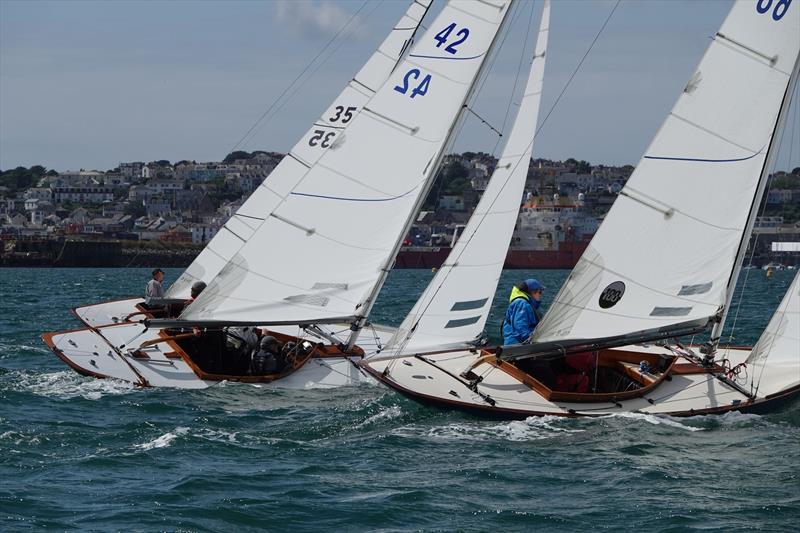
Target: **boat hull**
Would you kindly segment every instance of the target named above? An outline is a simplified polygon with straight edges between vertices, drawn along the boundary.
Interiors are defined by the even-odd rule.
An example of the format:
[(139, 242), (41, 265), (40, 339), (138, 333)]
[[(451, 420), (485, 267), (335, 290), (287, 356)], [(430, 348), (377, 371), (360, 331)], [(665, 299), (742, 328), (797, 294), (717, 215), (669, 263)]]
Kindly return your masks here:
[[(370, 380), (367, 373), (356, 364), (366, 354), (375, 354), (393, 331), (388, 328), (369, 329), (363, 339), (368, 351), (364, 353), (357, 348), (353, 355), (345, 355), (330, 347), (323, 349), (317, 348), (293, 371), (270, 376), (236, 375), (221, 375), (204, 372), (176, 342), (170, 339), (171, 335), (158, 328), (147, 328), (142, 324), (134, 322), (123, 323), (44, 334), (42, 339), (58, 357), (78, 373), (91, 377), (116, 379), (145, 387), (165, 387), (187, 389), (203, 389), (223, 381), (238, 381), (287, 388), (325, 388), (351, 385)], [(270, 332), (292, 338), (290, 328), (270, 328)]]
[[(593, 417), (630, 412), (676, 416), (688, 416), (725, 413), (731, 411), (759, 413), (770, 412), (800, 397), (800, 385), (774, 391), (760, 390), (758, 396), (752, 398), (738, 387), (717, 378), (714, 371), (685, 362), (674, 366), (666, 376), (641, 395), (624, 399), (606, 398), (598, 401), (550, 399), (534, 381), (521, 377), (521, 373), (508, 363), (498, 365), (479, 361), (487, 352), (450, 351), (395, 358), (374, 358), (359, 364), (379, 382), (421, 403), (447, 409), (455, 409), (490, 418), (520, 419), (532, 416)], [(748, 348), (726, 350), (725, 356), (734, 366), (744, 361), (750, 353)], [(663, 348), (635, 346), (618, 350), (661, 356)], [(477, 363), (472, 374), (483, 378), (476, 385), (461, 374)]]
[(144, 317), (144, 309), (140, 306), (144, 303), (144, 299), (140, 297), (133, 297), (123, 299), (107, 301), (89, 305), (77, 307), (71, 310), (72, 314), (82, 323), (86, 326), (92, 328), (138, 320)]

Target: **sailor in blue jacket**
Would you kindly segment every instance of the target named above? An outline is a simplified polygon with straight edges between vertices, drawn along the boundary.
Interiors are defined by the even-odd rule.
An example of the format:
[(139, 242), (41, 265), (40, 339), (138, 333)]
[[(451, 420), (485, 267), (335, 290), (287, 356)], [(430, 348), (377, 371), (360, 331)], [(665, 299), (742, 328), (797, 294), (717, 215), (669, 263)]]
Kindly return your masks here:
[(509, 300), (510, 304), (507, 310), (503, 324), (504, 345), (524, 343), (533, 332), (540, 319), (539, 308), (544, 287), (537, 279), (528, 279), (512, 288)]

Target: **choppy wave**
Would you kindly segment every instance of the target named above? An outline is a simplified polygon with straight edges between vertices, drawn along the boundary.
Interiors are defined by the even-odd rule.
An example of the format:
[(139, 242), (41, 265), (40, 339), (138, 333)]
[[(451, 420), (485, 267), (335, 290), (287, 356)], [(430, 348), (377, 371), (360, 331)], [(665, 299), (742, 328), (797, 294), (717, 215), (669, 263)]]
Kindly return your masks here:
[(0, 441), (7, 441), (15, 446), (26, 445), (37, 445), (41, 443), (41, 438), (35, 435), (31, 435), (18, 431), (6, 431), (0, 434)]
[(645, 422), (652, 425), (664, 425), (670, 427), (692, 432), (703, 431), (704, 428), (681, 422), (675, 418), (667, 416), (632, 412), (621, 412), (607, 415), (600, 418), (618, 418)]
[(377, 413), (370, 415), (364, 420), (353, 426), (353, 429), (358, 429), (377, 424), (385, 423), (394, 419), (396, 419), (402, 416), (403, 412), (400, 406), (394, 405), (392, 406), (380, 409)]
[(135, 448), (145, 451), (161, 448), (169, 447), (173, 441), (186, 434), (189, 432), (190, 428), (186, 427), (177, 427), (171, 432), (162, 435), (148, 442), (140, 444), (134, 445)]
[(112, 395), (128, 394), (137, 389), (132, 383), (111, 379), (97, 379), (83, 377), (70, 370), (51, 373), (19, 372), (12, 372), (4, 376), (4, 380), (9, 382), (8, 389), (20, 392), (28, 392), (41, 396), (66, 399), (80, 397), (90, 400), (99, 400), (105, 396)]
[(504, 441), (519, 442), (549, 439), (572, 433), (580, 433), (585, 430), (569, 427), (575, 422), (562, 417), (547, 416), (543, 417), (530, 417), (523, 421), (512, 421), (504, 423), (492, 423), (479, 421), (471, 423), (456, 422), (432, 427), (421, 426), (414, 424), (394, 430), (395, 435), (407, 437), (417, 437), (421, 436), (435, 440), (450, 441)]
[[(246, 531), (267, 528), (278, 530), (547, 530), (576, 531), (635, 529), (675, 531), (713, 527), (730, 532), (756, 527), (770, 531), (791, 531), (800, 511), (796, 488), (800, 466), (800, 401), (779, 413), (762, 416), (733, 413), (684, 418), (622, 413), (602, 418), (535, 417), (520, 421), (502, 422), (424, 406), (379, 385), (334, 389), (291, 390), (229, 382), (203, 390), (147, 389), (111, 380), (97, 380), (77, 375), (46, 351), (34, 329), (68, 329), (74, 325), (67, 306), (116, 295), (94, 282), (102, 274), (122, 295), (140, 293), (140, 280), (150, 278), (148, 269), (0, 271), (0, 287), (31, 306), (24, 311), (49, 322), (38, 326), (25, 317), (0, 324), (0, 493), (3, 529), (184, 530)], [(390, 298), (407, 297), (418, 278), (421, 290), (431, 273), (406, 271), (392, 273), (384, 294), (392, 304), (376, 307), (375, 319), (391, 325), (399, 323), (403, 314)], [(48, 277), (66, 284), (83, 283), (82, 292), (50, 297), (43, 288)], [(769, 315), (756, 300), (772, 289), (755, 290), (748, 303), (753, 316)], [(536, 273), (546, 285), (557, 288), (566, 274)], [(503, 289), (527, 273), (504, 273)], [(503, 293), (493, 314), (501, 317), (506, 300)]]

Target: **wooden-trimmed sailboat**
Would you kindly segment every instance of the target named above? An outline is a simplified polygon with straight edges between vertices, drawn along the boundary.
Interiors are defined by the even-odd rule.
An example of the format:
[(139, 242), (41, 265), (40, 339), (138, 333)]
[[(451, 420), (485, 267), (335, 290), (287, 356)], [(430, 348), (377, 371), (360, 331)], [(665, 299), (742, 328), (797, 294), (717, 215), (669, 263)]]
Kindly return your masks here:
[(353, 119), (387, 80), (411, 46), (421, 25), (431, 6), (433, 0), (419, 0), (412, 3), (383, 42), (319, 118), (291, 149), (289, 159), (281, 162), (255, 192), (250, 196), (179, 277), (167, 290), (164, 299), (149, 305), (143, 297), (133, 297), (80, 306), (71, 310), (74, 316), (89, 328), (142, 320), (142, 318), (161, 318), (165, 317), (164, 306), (172, 304), (178, 312), (189, 298), (192, 284), (202, 281), (208, 284), (234, 256), (258, 227), (261, 219), (275, 207), (278, 200), (270, 191), (267, 181), (278, 181), (285, 187), (302, 178), (292, 163), (293, 158), (301, 160), (310, 166), (315, 164), (330, 146), (335, 136), (345, 134)]
[[(146, 309), (144, 319), (132, 323), (130, 300), (101, 309), (81, 308), (76, 313), (90, 328), (42, 335), (49, 347), (74, 370), (90, 376), (118, 378), (145, 386), (201, 388), (220, 380), (328, 385), (347, 383), (360, 372), (353, 363), (365, 354), (356, 343), (415, 214), (424, 199), (468, 101), (507, 20), (511, 0), (474, 0), (447, 3), (420, 40), (410, 47), (392, 37), (391, 54), (380, 49), (330, 109), (255, 192), (170, 291), (169, 296), (183, 298), (191, 282), (202, 278), (209, 286), (175, 318), (156, 318)], [(279, 370), (263, 371), (253, 366), (253, 328), (259, 337), (281, 346)], [(425, 11), (428, 4), (417, 1), (395, 31), (413, 32), (422, 16), (412, 16), (415, 9)], [(324, 328), (344, 324), (346, 328), (343, 338)], [(107, 316), (118, 317), (118, 324), (99, 325)], [(296, 332), (287, 336), (285, 327)]]
[[(425, 338), (450, 335), (448, 328), (471, 321), (484, 322), (488, 309), (453, 299), (453, 295), (434, 286), (429, 303), (414, 309), (386, 351), (391, 354), (361, 363), (380, 382), (421, 401), (501, 417), (523, 417), (535, 415), (594, 416), (630, 411), (681, 416), (732, 411), (761, 412), (800, 395), (800, 298), (797, 278), (763, 336), (754, 348), (719, 347), (719, 341), (743, 258), (796, 84), (800, 62), (800, 17), (791, 2), (759, 2), (737, 1), (674, 107), (572, 273), (562, 287), (529, 344), (486, 349), (479, 347), (431, 351), (429, 342), (414, 343), (418, 331)], [(468, 247), (447, 260), (449, 271), (467, 270), (473, 264)], [(710, 343), (700, 347), (683, 346), (677, 338), (710, 332)], [(487, 276), (462, 287), (490, 283), (498, 277)], [(467, 308), (471, 317), (454, 316)]]

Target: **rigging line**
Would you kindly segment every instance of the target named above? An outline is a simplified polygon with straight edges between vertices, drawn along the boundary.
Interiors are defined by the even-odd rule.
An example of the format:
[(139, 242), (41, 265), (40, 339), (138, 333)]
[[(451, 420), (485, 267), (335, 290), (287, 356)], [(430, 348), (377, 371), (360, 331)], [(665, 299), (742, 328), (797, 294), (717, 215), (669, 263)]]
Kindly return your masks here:
[(479, 115), (466, 104), (462, 107), (468, 111), (480, 120), (482, 124), (486, 125), (490, 129), (498, 135), (498, 137), (503, 137), (503, 134), (491, 125), (489, 122)]
[(574, 70), (550, 109), (542, 121), (534, 137), (538, 136), (544, 127), (548, 119), (559, 103), (561, 99), (570, 85), (599, 38), (605, 29), (619, 5), (621, 0), (617, 0), (614, 6), (603, 24)]
[(243, 136), (233, 147), (230, 151), (235, 151), (258, 126), (278, 103), (292, 88), (311, 67), (325, 51), (344, 31), (364, 8), (367, 4), (369, 0), (365, 0), (361, 6), (328, 42), (306, 66), (303, 70), (284, 90), (270, 105), (259, 118), (248, 130)]
[[(476, 89), (472, 97), (472, 102), (476, 101), (479, 96), (482, 92), (484, 85), (491, 75), (497, 63), (494, 59), (500, 55), (507, 39), (518, 19), (521, 13), (521, 8), (517, 2), (512, 5), (513, 12), (511, 16), (511, 23), (507, 31), (503, 35), (497, 50), (493, 54), (487, 61), (491, 61), (490, 67), (486, 71), (476, 85)], [(453, 139), (450, 145), (453, 146), (461, 134), (465, 126), (466, 121), (462, 120), (458, 126), (458, 130), (453, 135)], [(437, 169), (437, 179), (441, 169)]]
[[(309, 80), (313, 78), (324, 64), (328, 62), (333, 55), (343, 46), (346, 41), (343, 39), (327, 55), (306, 77), (300, 85), (304, 84)], [(282, 102), (278, 106), (274, 111), (273, 115), (279, 113), (296, 95), (299, 91), (294, 91)], [(381, 1), (373, 3), (374, 8), (364, 17), (366, 19), (372, 16), (372, 15), (383, 1)], [(250, 137), (250, 141), (262, 130), (265, 124), (261, 124), (255, 132)], [(385, 55), (380, 48), (375, 52)], [(326, 125), (330, 128), (335, 126)], [(340, 129), (347, 129), (345, 127)]]
[[(612, 17), (620, 2), (620, 0), (617, 1), (587, 50), (569, 78), (556, 100), (534, 135), (534, 137), (530, 142), (528, 147), (531, 147), (536, 138), (539, 134), (546, 123), (547, 119), (557, 106), (579, 70), (591, 51)], [(522, 157), (518, 157), (513, 169), (509, 172), (509, 176), (506, 180), (506, 184), (514, 172), (521, 162)], [(485, 218), (480, 221), (478, 227)], [(488, 212), (491, 208), (491, 206), (487, 210)]]
[[(441, 282), (423, 308), (415, 316), (415, 325), (406, 333), (406, 337), (401, 341), (397, 343), (398, 348), (394, 353), (398, 353), (405, 348), (420, 321), (427, 311), (444, 285), (449, 276), (454, 270), (454, 266), (458, 264), (461, 256), (468, 247), (465, 246), (460, 249), (459, 255), (453, 263), (452, 267), (440, 271), (442, 278)], [(466, 241), (468, 245), (491, 211), (494, 204), (499, 198), (499, 193), (487, 208), (484, 215), (477, 224), (478, 225)], [(505, 181), (500, 190), (503, 190), (513, 175), (516, 169), (522, 161), (523, 157), (518, 155), (515, 166), (509, 173)], [(512, 17), (511, 28), (519, 18), (522, 12), (521, 8), (517, 8)], [(496, 64), (495, 60), (486, 77), (483, 79), (477, 92), (481, 91), (489, 75)], [(507, 37), (510, 33), (510, 29), (505, 34), (495, 57), (500, 53)], [(534, 142), (535, 136), (523, 152), (523, 156)], [(458, 135), (459, 135), (464, 126), (464, 121), (462, 121)], [(463, 233), (459, 240), (464, 239)], [(509, 162), (507, 168), (512, 166)], [(512, 94), (509, 98), (513, 98)]]
[[(464, 104), (468, 104), (468, 99), (474, 102), (482, 90), (485, 83), (491, 74), (497, 62), (494, 60), (501, 52), (508, 36), (521, 10), (518, 3), (513, 3), (511, 6), (512, 13), (510, 15), (511, 19), (508, 30), (504, 32), (496, 49), (488, 56), (483, 60), (490, 62), (489, 68), (479, 69), (478, 74), (482, 78), (474, 81), (472, 93), (465, 99)], [(449, 140), (445, 145), (441, 147), (441, 151), (436, 153), (445, 153), (454, 146), (465, 126), (466, 120), (464, 120), (463, 108), (462, 108), (453, 127)], [(432, 194), (438, 197), (441, 192), (442, 184), (441, 180), (442, 178), (444, 155), (439, 163), (439, 167), (435, 169), (434, 168), (431, 185), (427, 192), (428, 197)], [(439, 182), (435, 194), (433, 183)], [(400, 348), (394, 353), (399, 353)]]
[[(512, 91), (508, 102), (507, 107), (501, 128), (504, 132), (513, 102), (513, 97), (516, 93), (524, 59), (528, 44), (536, 3), (535, 1), (531, 3), (531, 7), (528, 26), (523, 46), (520, 51), (518, 66)], [(492, 151), (493, 157), (498, 148), (501, 141), (499, 137)]]
[[(617, 1), (587, 50), (584, 54), (560, 93), (555, 102), (534, 135), (525, 151), (532, 146), (536, 138), (550, 115), (558, 104), (591, 51), (611, 19), (621, 0)], [(423, 316), (453, 270), (453, 267), (444, 272), (442, 281), (432, 296), (426, 307), (419, 312), (416, 317), (417, 324)], [(514, 166), (510, 171), (506, 180), (502, 186), (501, 191), (505, 187), (519, 165), (522, 161), (523, 157), (518, 157)], [(477, 226), (468, 239), (468, 244), (486, 219), (485, 215), (477, 224)], [(499, 194), (490, 205), (486, 212), (490, 212), (492, 207), (499, 197)], [(461, 250), (461, 254), (468, 248), (465, 245)], [(403, 342), (407, 344), (410, 339), (407, 337)], [(455, 264), (457, 264), (461, 256), (456, 258)], [(689, 300), (694, 303), (702, 304), (702, 302), (697, 302)], [(466, 237), (462, 234), (461, 239)], [(509, 162), (508, 167), (512, 167)], [(414, 332), (412, 328), (409, 332)]]
[[(740, 311), (750, 274), (751, 269), (746, 269), (745, 278), (740, 292), (733, 323), (730, 329), (728, 340), (729, 345), (733, 342), (736, 325)], [(800, 108), (797, 103), (797, 94), (789, 104), (794, 107), (793, 124), (791, 134), (791, 142), (789, 148), (790, 151), (789, 162), (791, 162), (791, 156), (794, 146), (794, 133), (796, 124), (797, 112)], [(750, 255), (748, 264), (752, 265), (760, 234), (754, 232), (752, 235), (752, 241), (750, 245)], [(774, 180), (770, 179), (768, 183), (761, 210), (762, 215), (766, 211), (766, 207), (769, 196)], [(786, 131), (785, 127), (781, 133), (781, 147), (782, 145)], [(777, 166), (777, 157), (775, 163)], [(753, 381), (751, 378), (751, 386)]]

